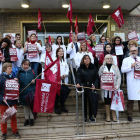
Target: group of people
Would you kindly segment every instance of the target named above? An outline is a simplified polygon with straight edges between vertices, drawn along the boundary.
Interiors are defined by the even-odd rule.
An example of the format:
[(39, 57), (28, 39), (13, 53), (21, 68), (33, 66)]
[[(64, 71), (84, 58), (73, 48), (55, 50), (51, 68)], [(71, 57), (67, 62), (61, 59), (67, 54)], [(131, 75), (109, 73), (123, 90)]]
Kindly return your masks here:
[[(128, 101), (127, 105), (128, 115), (128, 121), (132, 121), (133, 109), (133, 104), (135, 100), (140, 100), (140, 98), (138, 94), (140, 90), (139, 87), (140, 80), (134, 78), (134, 68), (137, 64), (140, 58), (139, 56), (140, 54), (137, 41), (133, 40), (124, 42), (122, 41), (121, 37), (117, 36), (112, 37), (112, 41), (110, 38), (103, 36), (100, 37), (100, 42), (96, 43), (96, 36), (92, 35), (87, 40), (80, 43), (77, 40), (77, 36), (73, 35), (71, 44), (70, 42), (67, 47), (66, 47), (62, 41), (62, 37), (58, 35), (55, 45), (54, 40), (51, 36), (51, 44), (48, 43), (50, 39), (46, 38), (44, 41), (45, 45), (43, 46), (41, 40), (36, 41), (36, 34), (31, 34), (28, 42), (25, 42), (24, 47), (20, 38), (20, 34), (16, 34), (16, 41), (12, 45), (9, 35), (5, 36), (0, 42), (0, 49), (4, 57), (0, 61), (0, 105), (1, 117), (8, 107), (7, 103), (11, 106), (17, 107), (17, 100), (7, 100), (4, 98), (5, 82), (8, 79), (14, 79), (19, 82), (21, 92), (31, 81), (31, 85), (22, 92), (19, 96), (19, 100), (20, 104), (24, 106), (24, 110), (25, 118), (24, 126), (30, 125), (33, 126), (34, 124), (34, 116), (25, 99), (29, 92), (35, 91), (36, 86), (36, 82), (35, 78), (39, 73), (39, 67), (41, 67), (42, 71), (45, 69), (46, 51), (48, 52), (54, 62), (58, 57), (60, 61), (60, 82), (68, 84), (69, 68), (67, 59), (68, 60), (69, 58), (73, 69), (76, 80), (76, 87), (80, 88), (81, 86), (92, 87), (92, 89), (84, 89), (84, 110), (85, 122), (87, 122), (87, 102), (89, 99), (88, 95), (91, 90), (95, 89), (100, 87), (100, 76), (104, 73), (114, 73), (114, 87), (113, 91), (119, 91), (122, 80), (122, 73), (127, 73), (127, 85)], [(101, 98), (105, 103), (106, 117), (106, 121), (110, 123), (110, 113), (111, 97), (112, 91), (101, 89)], [(56, 95), (55, 106), (54, 106), (56, 114), (60, 114), (64, 112), (68, 113), (68, 111), (65, 107), (60, 101), (61, 107), (59, 108), (58, 104), (60, 96)], [(89, 51), (88, 46), (89, 44), (95, 53), (95, 48), (96, 44), (104, 44), (104, 51), (99, 57)], [(20, 139), (17, 129), (16, 114), (11, 120), (11, 124), (13, 136)], [(37, 57), (29, 57), (28, 52), (28, 44), (36, 44), (37, 53)], [(18, 61), (14, 62), (11, 61), (9, 51), (10, 48), (16, 48), (17, 53)], [(1, 123), (2, 140), (5, 140), (7, 135), (7, 124)], [(121, 45), (124, 53), (120, 55), (116, 55), (116, 51), (115, 46)], [(90, 102), (89, 103), (89, 121), (94, 123), (94, 119), (92, 116), (92, 112)], [(115, 123), (117, 120), (115, 111), (112, 110), (112, 118)], [(18, 67), (15, 78), (12, 74), (14, 67)], [(44, 79), (44, 75), (42, 73), (42, 79)], [(139, 105), (140, 108), (140, 102), (138, 101)], [(137, 95), (134, 97), (135, 93)]]

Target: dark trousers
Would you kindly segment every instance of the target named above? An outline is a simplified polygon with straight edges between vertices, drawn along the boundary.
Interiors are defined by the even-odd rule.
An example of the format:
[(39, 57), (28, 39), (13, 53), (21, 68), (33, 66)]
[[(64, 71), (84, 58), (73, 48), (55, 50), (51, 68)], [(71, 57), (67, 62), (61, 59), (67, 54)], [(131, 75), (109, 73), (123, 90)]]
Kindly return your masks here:
[(61, 103), (60, 95), (59, 97), (56, 93), (55, 106), (54, 104), (55, 109), (59, 109), (59, 105), (58, 104), (60, 98), (60, 104), (62, 109), (64, 107), (64, 103), (62, 101)]
[[(128, 100), (127, 103), (127, 112), (128, 116), (131, 116), (132, 118), (133, 114), (133, 110), (134, 100)], [(138, 102), (139, 111), (140, 113), (140, 99)]]
[(88, 89), (84, 89), (84, 117), (87, 118), (87, 99), (89, 103), (89, 118), (92, 117), (92, 111), (90, 103), (88, 96), (88, 93), (92, 90)]
[(111, 105), (111, 98), (109, 98), (109, 92), (107, 95), (107, 98), (104, 98), (105, 102), (105, 105)]

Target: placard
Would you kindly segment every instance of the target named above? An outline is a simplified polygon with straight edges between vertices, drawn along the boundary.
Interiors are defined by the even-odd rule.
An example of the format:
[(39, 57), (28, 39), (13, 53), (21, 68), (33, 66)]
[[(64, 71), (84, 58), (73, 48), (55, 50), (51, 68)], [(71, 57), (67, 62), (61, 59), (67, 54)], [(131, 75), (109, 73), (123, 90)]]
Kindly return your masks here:
[(13, 61), (18, 61), (17, 52), (16, 48), (10, 48), (9, 50), (10, 56), (10, 60)]
[(37, 34), (36, 30), (30, 30), (28, 31), (27, 31), (29, 36), (34, 33), (35, 34)]
[(138, 61), (136, 61), (136, 66), (134, 68), (134, 78), (136, 79), (140, 79), (140, 62)]
[(113, 91), (114, 85), (114, 77), (113, 73), (104, 73), (106, 74), (102, 74), (100, 77), (101, 89), (110, 90), (108, 91)]
[(15, 38), (15, 33), (3, 33), (3, 37), (7, 36), (5, 35), (10, 35), (11, 36), (11, 40), (12, 44), (14, 44)]
[(11, 80), (6, 80), (5, 83), (4, 97), (5, 99), (10, 100), (15, 100), (19, 98), (19, 83), (13, 79), (9, 79)]
[(100, 56), (104, 51), (104, 44), (97, 44), (96, 46), (95, 44), (95, 49), (96, 57), (99, 58)]
[(0, 61), (4, 59), (5, 59), (0, 49)]
[(137, 34), (136, 31), (131, 31), (133, 32), (128, 33), (128, 35), (127, 35), (129, 40), (134, 40), (138, 41), (139, 39)]
[(38, 55), (37, 48), (37, 44), (27, 44), (27, 48), (28, 58), (36, 58)]
[(85, 38), (85, 32), (81, 32), (77, 34), (77, 38), (79, 43), (85, 41), (86, 36)]
[(116, 55), (123, 55), (124, 54), (123, 51), (123, 46), (121, 45), (116, 45), (115, 48)]

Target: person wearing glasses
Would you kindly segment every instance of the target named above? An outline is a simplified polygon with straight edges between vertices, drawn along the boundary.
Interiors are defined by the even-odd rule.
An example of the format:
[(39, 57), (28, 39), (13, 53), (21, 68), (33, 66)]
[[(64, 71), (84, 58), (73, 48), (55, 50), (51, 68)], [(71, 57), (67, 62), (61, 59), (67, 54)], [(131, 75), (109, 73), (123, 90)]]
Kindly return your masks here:
[(132, 46), (129, 48), (130, 54), (130, 56), (124, 59), (122, 64), (121, 71), (122, 73), (126, 73), (127, 77), (127, 96), (128, 94), (127, 109), (128, 121), (132, 121), (133, 113), (133, 108), (134, 100), (138, 100), (139, 111), (140, 113), (140, 79), (136, 79), (136, 77), (134, 77), (134, 75), (136, 72), (134, 70), (134, 66), (135, 68), (136, 64), (139, 69), (139, 64), (136, 63), (140, 62), (140, 57), (136, 55), (138, 55), (138, 48), (134, 46)]
[(101, 36), (101, 38), (99, 40), (99, 44), (104, 44), (104, 45), (108, 43), (106, 40), (106, 37), (105, 36)]

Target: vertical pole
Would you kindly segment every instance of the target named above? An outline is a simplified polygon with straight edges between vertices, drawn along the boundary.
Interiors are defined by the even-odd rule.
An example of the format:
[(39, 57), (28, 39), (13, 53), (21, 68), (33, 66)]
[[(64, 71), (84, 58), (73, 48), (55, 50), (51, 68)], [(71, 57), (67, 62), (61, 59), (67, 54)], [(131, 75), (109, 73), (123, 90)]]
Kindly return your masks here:
[(83, 135), (85, 135), (85, 129), (84, 116), (84, 91), (82, 94), (82, 114), (83, 126)]

